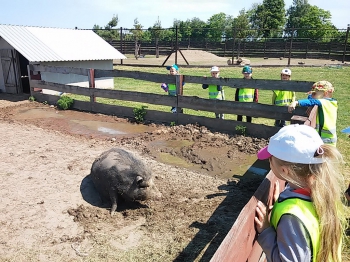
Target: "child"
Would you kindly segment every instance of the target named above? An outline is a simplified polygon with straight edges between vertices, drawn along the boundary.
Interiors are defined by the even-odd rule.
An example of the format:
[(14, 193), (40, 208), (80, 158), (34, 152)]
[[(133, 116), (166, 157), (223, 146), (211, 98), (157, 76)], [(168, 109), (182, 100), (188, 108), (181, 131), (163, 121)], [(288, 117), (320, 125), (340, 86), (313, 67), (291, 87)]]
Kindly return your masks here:
[[(165, 92), (168, 92), (168, 95), (171, 96), (177, 96), (176, 89), (176, 84), (171, 84), (163, 83), (162, 82), (161, 87)], [(178, 75), (179, 73), (179, 69), (177, 65), (176, 64), (172, 64), (174, 65), (168, 66), (167, 65), (166, 69), (169, 70), (170, 75)], [(172, 113), (177, 113), (177, 109), (176, 107), (172, 107), (171, 110)], [(183, 84), (184, 86), (184, 83)]]
[[(343, 176), (339, 169), (342, 162), (342, 156), (335, 147), (324, 144), (316, 130), (309, 126), (292, 124), (281, 128), (278, 133), (270, 138), (269, 145), (258, 152), (258, 159), (269, 159), (271, 169), (277, 178), (288, 182), (287, 187), (280, 194), (274, 205), (269, 219), (269, 208), (259, 201), (256, 208), (255, 226), (259, 235), (257, 240), (265, 253), (268, 261), (331, 261), (336, 262), (341, 261), (342, 226), (345, 221), (343, 206), (341, 200), (342, 194)], [(279, 188), (277, 182), (274, 188)]]
[[(273, 105), (282, 106), (288, 106), (291, 102), (295, 101), (295, 92), (291, 91), (284, 91), (274, 90), (273, 93), (272, 99), (272, 103)], [(290, 81), (291, 79), (291, 73), (292, 73), (290, 69), (284, 68), (281, 72), (281, 80), (284, 81)], [(275, 120), (275, 124), (273, 124), (277, 127), (282, 127), (286, 125), (286, 124), (285, 120)]]
[[(348, 204), (347, 202), (348, 206), (350, 206), (350, 183), (346, 191), (345, 192), (345, 196), (348, 202)], [(350, 137), (350, 126), (342, 130), (341, 131), (341, 132), (346, 134), (349, 135), (349, 139)]]
[[(202, 87), (203, 89), (207, 89), (208, 87), (209, 95), (209, 99), (225, 100), (224, 93), (224, 91), (221, 85), (213, 85), (203, 84)], [(214, 78), (219, 78), (220, 71), (219, 68), (220, 67), (214, 66), (211, 69), (211, 76)], [(219, 113), (215, 113), (216, 118), (224, 119), (224, 114)]]
[(336, 132), (337, 109), (338, 109), (337, 101), (331, 97), (334, 91), (334, 87), (330, 82), (326, 81), (319, 81), (314, 83), (310, 92), (313, 95), (307, 99), (299, 100), (293, 102), (289, 105), (288, 110), (291, 114), (297, 105), (301, 106), (306, 107), (317, 105), (318, 107), (318, 114), (316, 118), (316, 129), (324, 142), (324, 143), (329, 144), (336, 146), (337, 137)]
[[(237, 88), (235, 94), (235, 101), (244, 102), (258, 102), (258, 89), (244, 88)], [(245, 79), (249, 80), (252, 79), (252, 68), (249, 66), (244, 66), (242, 70), (242, 73)], [(252, 117), (250, 116), (246, 116), (246, 121), (250, 123), (252, 122)], [(237, 115), (237, 121), (241, 121), (243, 120), (243, 116), (241, 115)]]

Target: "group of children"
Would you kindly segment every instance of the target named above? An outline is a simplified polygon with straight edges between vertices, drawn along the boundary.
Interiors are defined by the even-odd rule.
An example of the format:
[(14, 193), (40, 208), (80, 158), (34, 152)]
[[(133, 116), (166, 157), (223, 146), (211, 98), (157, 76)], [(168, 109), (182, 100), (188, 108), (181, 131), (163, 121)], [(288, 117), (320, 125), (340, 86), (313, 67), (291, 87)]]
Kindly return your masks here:
[[(307, 99), (296, 100), (295, 92), (273, 90), (272, 104), (279, 106), (287, 106), (290, 113), (298, 106), (318, 106), (318, 115), (316, 121), (316, 129), (306, 125), (286, 124), (284, 120), (276, 120), (274, 125), (282, 127), (275, 135), (270, 138), (268, 145), (257, 153), (259, 160), (268, 159), (273, 173), (281, 180), (286, 182), (285, 189), (280, 193), (278, 181), (274, 185), (274, 202), (272, 206), (267, 206), (258, 200), (256, 208), (255, 225), (258, 235), (257, 240), (266, 255), (268, 261), (327, 261), (340, 262), (344, 231), (346, 221), (343, 208), (344, 190), (344, 178), (341, 172), (340, 167), (343, 162), (341, 155), (335, 146), (337, 139), (336, 133), (337, 101), (332, 98), (334, 87), (329, 81), (319, 81), (313, 84)], [(235, 101), (246, 102), (258, 102), (258, 89), (238, 88), (235, 94)], [(211, 85), (203, 84), (202, 89), (208, 89), (210, 99), (224, 100), (224, 91), (221, 85)], [(291, 70), (286, 68), (281, 71), (281, 81), (291, 81)], [(242, 72), (245, 79), (252, 79), (252, 67), (244, 66)], [(218, 78), (220, 72), (218, 67), (214, 66), (211, 70), (211, 76)], [(350, 202), (350, 184), (345, 196)], [(350, 134), (350, 127), (341, 131)], [(224, 118), (223, 114), (216, 113), (217, 118)], [(242, 122), (242, 116), (238, 116), (237, 120)], [(251, 122), (251, 117), (247, 116), (247, 122)]]

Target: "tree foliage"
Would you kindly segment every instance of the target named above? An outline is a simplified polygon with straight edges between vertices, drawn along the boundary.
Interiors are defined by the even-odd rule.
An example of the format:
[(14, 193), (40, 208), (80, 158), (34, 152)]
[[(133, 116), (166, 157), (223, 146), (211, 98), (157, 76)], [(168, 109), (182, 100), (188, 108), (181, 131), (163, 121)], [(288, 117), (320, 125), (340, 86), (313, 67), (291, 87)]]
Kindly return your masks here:
[[(123, 35), (125, 40), (144, 41), (175, 41), (176, 32), (175, 28), (178, 28), (177, 35), (179, 41), (186, 41), (190, 44), (191, 41), (209, 41), (218, 42), (231, 39), (235, 36), (235, 39), (250, 41), (254, 40), (259, 41), (263, 38), (280, 38), (281, 40), (293, 36), (297, 38), (319, 41), (329, 41), (326, 39), (344, 39), (344, 33), (339, 33), (331, 22), (331, 13), (316, 6), (310, 5), (308, 0), (294, 0), (291, 6), (285, 11), (285, 0), (264, 0), (261, 4), (254, 3), (249, 10), (242, 9), (236, 17), (222, 12), (212, 15), (207, 21), (203, 21), (196, 17), (183, 21), (175, 19), (171, 28), (163, 29), (159, 17), (151, 28), (150, 26), (146, 31), (136, 18), (132, 29), (125, 30)], [(115, 14), (105, 27), (101, 27), (95, 24), (93, 30), (106, 40), (115, 40), (119, 39), (119, 31), (117, 27), (119, 20)]]
[[(338, 33), (336, 31), (334, 26), (331, 22), (331, 13), (316, 6), (313, 6), (308, 3), (308, 0), (294, 0), (292, 6), (291, 5), (287, 11), (288, 20), (287, 18), (286, 28), (291, 28), (298, 29), (293, 31), (295, 37), (299, 38), (315, 40), (326, 40), (333, 37), (337, 37)], [(288, 35), (292, 35), (292, 30), (287, 30)]]
[(117, 28), (116, 28), (118, 24), (119, 20), (118, 15), (113, 15), (112, 19), (104, 26), (104, 28), (96, 24), (93, 27), (93, 31), (101, 37), (107, 41), (120, 39), (119, 36), (119, 32)]

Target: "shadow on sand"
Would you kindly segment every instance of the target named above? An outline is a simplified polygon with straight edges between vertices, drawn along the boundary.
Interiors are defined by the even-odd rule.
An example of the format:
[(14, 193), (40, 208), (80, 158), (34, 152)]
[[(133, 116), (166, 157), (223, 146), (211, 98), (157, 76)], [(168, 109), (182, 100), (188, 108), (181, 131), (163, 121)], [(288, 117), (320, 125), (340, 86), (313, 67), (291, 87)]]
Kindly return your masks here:
[[(238, 183), (234, 182), (229, 182), (219, 187), (220, 190), (226, 190), (226, 193), (212, 195), (208, 195), (207, 198), (213, 198), (224, 194), (226, 197), (214, 212), (206, 223), (194, 222), (190, 227), (196, 227), (199, 231), (189, 244), (183, 250), (173, 262), (192, 261), (210, 261), (216, 251), (228, 233), (235, 222), (241, 211), (253, 195), (269, 171), (269, 163), (265, 161), (256, 160), (252, 166), (241, 176), (232, 176), (240, 179)], [(252, 171), (259, 170), (259, 174), (252, 174)], [(261, 174), (260, 170), (266, 170), (265, 174)]]

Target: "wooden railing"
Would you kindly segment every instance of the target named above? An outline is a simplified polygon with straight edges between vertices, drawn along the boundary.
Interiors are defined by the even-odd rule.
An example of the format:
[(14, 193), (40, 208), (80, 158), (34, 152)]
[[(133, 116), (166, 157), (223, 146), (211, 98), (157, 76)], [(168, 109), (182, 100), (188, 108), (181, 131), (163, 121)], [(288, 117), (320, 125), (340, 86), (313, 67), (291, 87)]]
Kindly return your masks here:
[[(287, 107), (282, 107), (257, 103), (244, 103), (232, 101), (225, 101), (205, 99), (194, 96), (186, 96), (180, 83), (183, 81), (189, 83), (222, 85), (226, 88), (238, 88), (247, 87), (248, 82), (244, 79), (226, 78), (206, 78), (195, 76), (181, 75), (173, 76), (167, 75), (134, 71), (112, 70), (105, 70), (48, 66), (38, 65), (29, 65), (28, 70), (38, 72), (47, 72), (63, 74), (70, 74), (85, 75), (88, 79), (90, 88), (86, 88), (78, 86), (54, 83), (41, 80), (36, 80), (30, 79), (31, 93), (38, 101), (44, 101), (55, 103), (59, 97), (42, 94), (33, 90), (40, 89), (48, 89), (66, 93), (89, 96), (91, 102), (75, 101), (73, 108), (80, 110), (132, 118), (134, 117), (133, 108), (124, 106), (110, 105), (96, 102), (97, 97), (137, 102), (206, 111), (228, 114), (244, 115), (272, 119), (291, 120), (291, 114), (287, 112)], [(144, 120), (167, 123), (174, 122), (178, 124), (199, 124), (218, 131), (226, 131), (234, 133), (237, 125), (244, 125), (246, 128), (246, 134), (250, 136), (268, 138), (278, 131), (278, 127), (270, 126), (259, 124), (238, 122), (233, 120), (225, 120), (179, 113), (175, 114), (154, 110), (148, 110)], [(131, 91), (105, 89), (95, 88), (95, 80), (104, 77), (118, 77), (131, 78), (158, 83), (174, 83), (177, 87), (177, 96), (175, 97), (164, 95)], [(249, 80), (249, 87), (264, 90), (290, 90), (303, 92), (307, 92), (313, 82), (299, 81), (259, 80)], [(302, 108), (297, 108), (295, 112), (298, 115), (307, 116)]]

